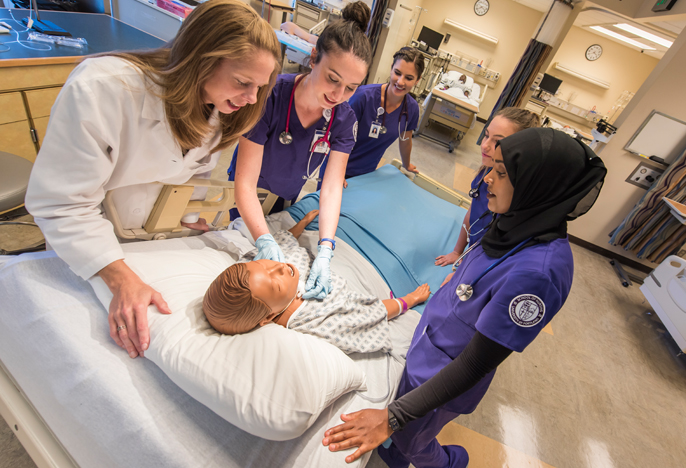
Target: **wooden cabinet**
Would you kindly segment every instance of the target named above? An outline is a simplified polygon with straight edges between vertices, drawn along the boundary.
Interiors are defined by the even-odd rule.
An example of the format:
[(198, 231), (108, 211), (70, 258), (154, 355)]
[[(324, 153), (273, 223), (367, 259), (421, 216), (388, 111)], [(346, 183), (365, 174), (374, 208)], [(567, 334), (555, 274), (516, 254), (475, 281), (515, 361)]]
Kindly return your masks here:
[(45, 136), (51, 108), (64, 83), (76, 64), (54, 64), (0, 68), (0, 150), (21, 156), (33, 162), (40, 148), (40, 144)]

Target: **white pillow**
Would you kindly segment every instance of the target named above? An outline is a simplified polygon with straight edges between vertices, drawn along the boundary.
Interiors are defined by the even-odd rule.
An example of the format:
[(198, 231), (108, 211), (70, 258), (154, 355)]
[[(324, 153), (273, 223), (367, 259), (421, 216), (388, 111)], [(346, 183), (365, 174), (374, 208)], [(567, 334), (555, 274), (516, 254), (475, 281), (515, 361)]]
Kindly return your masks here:
[[(178, 385), (193, 397), (236, 426), (254, 435), (271, 440), (287, 440), (300, 436), (317, 418), (321, 412), (342, 394), (365, 387), (365, 374), (352, 360), (336, 347), (313, 336), (298, 333), (275, 324), (266, 326), (247, 334), (232, 336), (220, 335), (211, 328), (202, 311), (202, 299), (210, 283), (226, 268), (235, 262), (228, 254), (208, 248), (197, 250), (126, 253), (125, 262), (148, 284), (161, 293), (174, 313), (162, 316), (153, 305), (148, 309), (151, 343), (144, 356), (156, 364)], [(88, 281), (107, 310), (113, 295), (98, 276)]]

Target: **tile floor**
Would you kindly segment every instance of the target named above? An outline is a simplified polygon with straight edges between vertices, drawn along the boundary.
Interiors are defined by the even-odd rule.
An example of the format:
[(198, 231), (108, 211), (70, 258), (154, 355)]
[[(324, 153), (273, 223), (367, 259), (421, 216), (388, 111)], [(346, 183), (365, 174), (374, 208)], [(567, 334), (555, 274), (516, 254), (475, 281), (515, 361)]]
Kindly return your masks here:
[[(636, 286), (622, 288), (606, 258), (574, 245), (575, 279), (569, 299), (551, 325), (523, 353), (511, 356), (500, 368), (490, 390), (476, 411), (449, 424), (438, 437), (442, 444), (464, 444), (471, 456), (470, 468), (522, 467), (591, 468), (624, 468), (643, 467), (674, 468), (686, 466), (686, 362)], [(445, 148), (422, 138), (414, 138), (413, 163), (423, 172), (442, 183), (466, 194), (469, 182), (480, 163), (479, 150), (475, 143), (482, 126), (478, 124), (451, 155)], [(34, 466), (8, 427), (0, 422), (0, 467), (26, 468)], [(215, 173), (215, 177), (223, 177), (232, 151), (227, 151)], [(396, 144), (385, 155), (386, 162), (399, 157)], [(386, 466), (375, 454), (368, 466), (374, 468)], [(0, 235), (0, 247), (9, 248), (7, 236)]]

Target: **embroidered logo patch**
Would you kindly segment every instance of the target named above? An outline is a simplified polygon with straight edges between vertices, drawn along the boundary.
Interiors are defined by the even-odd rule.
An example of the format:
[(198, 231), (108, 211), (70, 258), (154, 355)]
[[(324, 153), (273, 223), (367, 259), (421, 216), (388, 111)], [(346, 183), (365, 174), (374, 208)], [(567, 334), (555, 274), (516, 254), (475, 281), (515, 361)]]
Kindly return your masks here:
[(519, 326), (524, 327), (531, 327), (540, 323), (544, 316), (545, 312), (545, 305), (541, 299), (535, 295), (527, 294), (516, 296), (511, 302), (509, 308), (509, 314), (513, 322)]
[(353, 127), (353, 134), (355, 142), (357, 141), (358, 126), (358, 122), (356, 121)]

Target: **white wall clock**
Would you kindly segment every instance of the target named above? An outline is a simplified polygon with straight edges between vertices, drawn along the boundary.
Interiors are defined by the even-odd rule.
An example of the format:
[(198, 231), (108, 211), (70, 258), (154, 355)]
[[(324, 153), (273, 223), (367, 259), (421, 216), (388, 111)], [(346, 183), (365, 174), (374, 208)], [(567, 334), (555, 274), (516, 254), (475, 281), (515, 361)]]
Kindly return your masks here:
[(490, 5), (488, 0), (477, 0), (475, 4), (474, 5), (474, 11), (478, 16), (482, 16), (484, 15), (489, 11)]
[(585, 53), (585, 55), (586, 59), (590, 61), (594, 61), (601, 57), (603, 50), (601, 46), (597, 44), (596, 44), (589, 46)]

